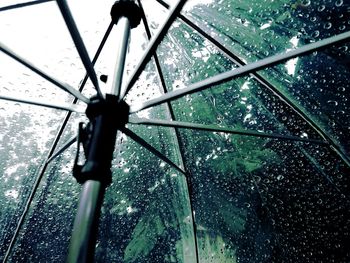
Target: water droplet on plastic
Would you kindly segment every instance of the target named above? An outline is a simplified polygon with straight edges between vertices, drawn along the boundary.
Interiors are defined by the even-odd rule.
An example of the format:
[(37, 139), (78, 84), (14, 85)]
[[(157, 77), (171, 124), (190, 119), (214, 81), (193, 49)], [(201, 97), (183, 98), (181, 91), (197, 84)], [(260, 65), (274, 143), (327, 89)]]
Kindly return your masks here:
[(326, 29), (330, 29), (332, 27), (332, 23), (331, 22), (327, 22), (326, 24), (325, 22), (324, 28)]
[(325, 10), (325, 5), (320, 5), (317, 10), (320, 12), (323, 12), (321, 11)]
[(338, 102), (334, 100), (328, 100), (327, 103), (331, 105), (336, 106), (338, 105)]
[(340, 30), (345, 30), (346, 28), (346, 26), (344, 25), (342, 25), (340, 26), (339, 27)]
[(302, 5), (305, 6), (309, 6), (311, 3), (311, 1), (309, 0), (304, 0), (303, 2), (302, 0)]
[(336, 6), (339, 7), (343, 5), (343, 0), (337, 0), (335, 3)]
[(315, 38), (319, 36), (320, 34), (321, 33), (317, 30), (315, 31), (311, 34), (313, 38), (314, 37)]

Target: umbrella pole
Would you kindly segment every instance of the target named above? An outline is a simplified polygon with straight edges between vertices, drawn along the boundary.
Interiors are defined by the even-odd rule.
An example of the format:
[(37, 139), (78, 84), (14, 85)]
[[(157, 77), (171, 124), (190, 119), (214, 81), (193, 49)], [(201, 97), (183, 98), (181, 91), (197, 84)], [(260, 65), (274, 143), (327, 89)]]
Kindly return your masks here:
[[(67, 259), (67, 263), (86, 262), (93, 262), (99, 217), (105, 191), (111, 180), (111, 165), (117, 132), (128, 122), (129, 108), (127, 104), (120, 97), (119, 99), (130, 30), (140, 24), (141, 14), (137, 20), (137, 15), (139, 8), (133, 1), (124, 1), (114, 3), (111, 12), (112, 20), (117, 25), (118, 35), (120, 36), (113, 81), (111, 90), (111, 94), (106, 94), (105, 99), (98, 98), (92, 98), (85, 113), (91, 122), (84, 128), (80, 126), (78, 142), (78, 152), (73, 170), (73, 174), (79, 183), (82, 183), (82, 189), (73, 228)], [(78, 165), (79, 153), (79, 144), (83, 145), (86, 157), (86, 161), (84, 165)]]
[(81, 194), (78, 208), (74, 223), (73, 232), (71, 237), (69, 251), (68, 255), (67, 262), (87, 262), (93, 260), (95, 238), (99, 212), (101, 205), (104, 193), (104, 188), (101, 183), (101, 182), (93, 180), (89, 180), (84, 183)]

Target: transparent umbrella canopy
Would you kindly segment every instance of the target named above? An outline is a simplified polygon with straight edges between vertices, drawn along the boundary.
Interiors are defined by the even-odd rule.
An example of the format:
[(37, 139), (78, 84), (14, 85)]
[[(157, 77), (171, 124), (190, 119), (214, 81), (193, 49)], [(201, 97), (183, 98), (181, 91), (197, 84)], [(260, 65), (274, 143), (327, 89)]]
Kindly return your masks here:
[(0, 5), (0, 120), (1, 124), (0, 141), (0, 240), (0, 258), (5, 262), (317, 262), (349, 262), (350, 253), (347, 247), (350, 238), (349, 179), (350, 163), (349, 120), (349, 3), (341, 0), (303, 1), (214, 0), (188, 1), (139, 0), (135, 1), (36, 1), (2, 1)]

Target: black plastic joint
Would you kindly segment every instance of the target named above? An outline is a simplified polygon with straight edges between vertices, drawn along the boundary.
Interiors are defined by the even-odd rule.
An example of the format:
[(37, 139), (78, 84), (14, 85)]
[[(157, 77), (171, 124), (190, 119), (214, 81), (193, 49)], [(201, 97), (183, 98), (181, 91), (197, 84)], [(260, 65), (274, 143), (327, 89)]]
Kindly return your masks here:
[(99, 181), (103, 184), (107, 186), (111, 184), (112, 180), (112, 173), (109, 166), (104, 164), (100, 165), (98, 163), (91, 161), (87, 161), (80, 169), (75, 175), (75, 177), (78, 183), (82, 184), (86, 182), (88, 180), (92, 180)]
[(112, 7), (111, 12), (112, 21), (113, 21), (116, 25), (120, 17), (124, 16), (128, 18), (129, 19), (131, 28), (134, 28), (138, 26), (141, 20), (141, 10), (136, 1), (132, 0), (117, 0)]
[[(118, 96), (107, 94), (105, 99), (101, 99), (97, 97), (91, 98), (90, 102), (87, 107), (86, 114), (90, 121), (84, 128), (82, 124), (79, 125), (78, 146), (77, 154), (73, 171), (73, 175), (79, 183), (83, 183), (89, 180), (99, 181), (105, 185), (111, 184), (111, 166), (117, 131), (125, 126), (128, 121), (129, 111), (129, 105), (123, 101), (119, 101)], [(85, 163), (81, 165), (78, 164), (79, 154), (79, 145), (83, 145), (85, 157)]]
[(113, 120), (113, 122), (117, 128), (124, 127), (128, 120), (130, 107), (125, 101), (121, 100), (121, 101), (115, 96), (110, 94), (106, 94), (105, 100), (101, 100), (98, 96), (91, 99), (86, 110), (86, 115), (91, 121), (95, 118), (100, 115), (110, 116)]

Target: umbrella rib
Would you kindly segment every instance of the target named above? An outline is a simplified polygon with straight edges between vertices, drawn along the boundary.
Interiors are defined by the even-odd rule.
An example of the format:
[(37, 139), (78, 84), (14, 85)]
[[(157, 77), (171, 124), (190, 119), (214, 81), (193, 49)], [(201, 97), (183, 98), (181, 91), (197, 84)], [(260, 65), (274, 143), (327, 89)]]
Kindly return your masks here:
[(46, 162), (48, 164), (61, 154), (67, 149), (74, 143), (77, 141), (77, 137), (75, 135), (74, 137), (70, 139), (59, 149), (54, 153), (52, 155)]
[[(244, 66), (247, 64), (240, 59), (237, 55), (232, 52), (217, 40), (209, 34), (199, 26), (197, 25), (187, 17), (185, 15), (179, 14), (179, 18), (186, 24), (191, 28), (199, 33), (203, 37), (209, 41), (220, 51), (232, 61), (240, 66)], [(310, 125), (315, 126), (306, 116), (303, 116), (302, 112), (298, 109), (295, 108), (298, 106), (293, 105), (293, 103), (281, 92), (263, 76), (257, 72), (251, 72), (251, 76), (261, 84), (281, 98), (290, 107), (309, 123), (310, 121)], [(166, 8), (169, 8), (169, 4), (161, 0), (155, 0)]]
[[(159, 59), (156, 52), (153, 55), (154, 60), (156, 67), (157, 72), (160, 79), (161, 85), (164, 93), (166, 93), (168, 92), (165, 81), (164, 75), (162, 71)], [(141, 0), (138, 0), (139, 5), (141, 8), (141, 13), (143, 22), (148, 39), (149, 41), (151, 38), (151, 33), (144, 10), (142, 5)], [(170, 111), (171, 116), (174, 120), (174, 114), (170, 103), (167, 104), (167, 105)]]
[[(164, 93), (168, 92), (165, 81), (164, 75), (162, 71), (159, 59), (156, 53), (154, 53), (153, 56), (157, 72), (161, 83), (161, 87), (162, 87)], [(151, 33), (147, 19), (142, 5), (141, 0), (138, 0), (138, 3), (141, 9), (141, 16), (145, 29), (147, 36), (150, 41), (151, 38)], [(168, 102), (167, 105), (171, 118), (171, 119), (175, 120), (175, 115), (172, 106), (170, 102)], [(181, 152), (179, 149), (180, 155), (181, 168), (185, 169), (184, 160)], [(176, 138), (178, 147), (180, 147), (179, 145), (180, 137), (178, 133), (177, 129), (175, 129)]]
[(132, 105), (130, 111), (132, 113), (154, 106), (170, 101), (174, 100), (179, 98), (211, 87), (228, 81), (229, 80), (269, 67), (299, 56), (302, 56), (327, 47), (344, 42), (350, 39), (350, 32), (346, 32), (311, 44), (306, 45), (297, 49), (280, 54), (275, 55), (246, 65), (224, 73), (222, 73), (190, 85), (187, 87), (182, 89), (171, 91), (157, 98), (149, 100), (139, 105)]
[(266, 138), (288, 140), (293, 141), (313, 143), (320, 144), (326, 144), (328, 142), (315, 139), (311, 139), (294, 136), (284, 135), (272, 133), (266, 133), (248, 130), (242, 130), (234, 129), (227, 127), (219, 127), (215, 125), (208, 125), (193, 123), (177, 121), (159, 120), (154, 119), (136, 118), (129, 119), (129, 123), (134, 124), (147, 125), (151, 125), (165, 127), (181, 128), (207, 131), (218, 132), (241, 135), (246, 136), (261, 137)]
[(21, 57), (5, 45), (4, 44), (0, 42), (0, 50), (15, 60), (28, 68), (37, 74), (58, 87), (74, 96), (87, 104), (90, 100), (82, 94), (77, 90), (67, 84), (60, 81), (49, 75), (34, 65), (32, 63)]
[(15, 4), (3, 7), (0, 8), (0, 12), (4, 11), (11, 10), (24, 7), (31, 6), (33, 5), (40, 4), (53, 1), (55, 0), (35, 0), (37, 1), (32, 1), (28, 2), (20, 3)]
[[(261, 84), (281, 98), (282, 102), (283, 101), (294, 111), (312, 127), (320, 136), (327, 140), (331, 144), (331, 148), (341, 157), (346, 164), (350, 167), (350, 162), (349, 157), (345, 154), (343, 152), (326, 132), (321, 128), (295, 104), (276, 87), (270, 83), (270, 82), (257, 72), (250, 72), (251, 76), (255, 79)], [(241, 66), (247, 65), (242, 60), (214, 38), (212, 37), (188, 18), (180, 13), (179, 18), (190, 27), (207, 39), (229, 58), (235, 63)], [(161, 0), (155, 0), (166, 8), (169, 8), (169, 4)]]
[(121, 98), (124, 98), (125, 96), (130, 90), (135, 83), (147, 64), (155, 52), (158, 46), (162, 40), (175, 19), (176, 19), (183, 6), (186, 2), (186, 0), (179, 0), (177, 4), (172, 8), (171, 8), (168, 16), (165, 23), (162, 26), (154, 38), (152, 38), (144, 55), (131, 76), (129, 81), (127, 85), (122, 89)]
[[(195, 247), (195, 251), (196, 263), (199, 263), (198, 247), (197, 232), (197, 228), (195, 223), (194, 214), (194, 208), (191, 196), (193, 195), (191, 184), (192, 186), (191, 177), (185, 174), (185, 181), (187, 186), (189, 203), (191, 214), (191, 218), (192, 226), (194, 234), (193, 235)], [(168, 92), (165, 81), (164, 75), (162, 71), (159, 59), (155, 51), (153, 56), (156, 67), (157, 72), (160, 80), (162, 89), (164, 93)], [(176, 144), (179, 155), (180, 167), (186, 170), (185, 165), (184, 157), (182, 152), (180, 149), (180, 145), (181, 141), (178, 129), (175, 128)], [(144, 10), (141, 0), (137, 0), (141, 10), (141, 15), (142, 19), (148, 39), (151, 40), (151, 33), (147, 19)], [(175, 120), (175, 116), (173, 108), (170, 102), (168, 102), (167, 105), (171, 118), (171, 119)]]
[[(94, 66), (96, 62), (107, 40), (114, 26), (114, 22), (112, 21), (111, 21), (104, 35), (98, 48), (92, 61), (92, 63)], [(80, 89), (79, 88), (80, 92), (84, 87), (89, 77), (87, 73), (86, 74), (83, 79), (81, 83), (82, 83)]]
[[(187, 17), (185, 15), (179, 14), (179, 18), (186, 24), (191, 28), (199, 33), (203, 37), (208, 40), (220, 51), (225, 55), (233, 62), (239, 65), (240, 66), (244, 66), (247, 64), (244, 62), (236, 55), (228, 49), (217, 40), (213, 37), (207, 33), (200, 27), (193, 22)], [(250, 74), (261, 84), (265, 86), (269, 89), (276, 93), (277, 95), (282, 96), (283, 99), (286, 100), (285, 96), (284, 96), (267, 80), (261, 75), (257, 72), (254, 72)], [(169, 8), (169, 4), (161, 0), (155, 0), (166, 8)]]
[[(257, 72), (251, 72), (251, 76), (261, 84), (279, 97), (289, 107), (295, 112), (315, 130), (318, 134), (329, 142), (330, 142), (332, 148), (347, 164), (350, 168), (350, 160), (342, 151), (326, 132), (321, 128), (295, 104), (276, 87), (267, 80), (267, 79)], [(207, 39), (230, 59), (235, 63), (241, 66), (245, 66), (247, 64), (242, 61), (239, 57), (229, 50), (223, 45), (218, 41), (207, 33), (201, 28), (195, 24), (187, 17), (179, 13), (179, 18), (184, 22), (190, 27), (195, 30), (205, 38)], [(165, 7), (169, 8), (168, 4), (161, 0), (156, 0)]]
[(143, 139), (129, 129), (127, 128), (121, 128), (121, 130), (124, 134), (128, 136), (143, 147), (149, 151), (175, 169), (185, 175), (186, 175), (186, 172), (169, 159), (156, 149)]
[(62, 110), (73, 112), (82, 113), (86, 112), (85, 111), (83, 108), (78, 106), (74, 104), (70, 105), (66, 104), (68, 105), (60, 104), (62, 105), (51, 103), (43, 102), (36, 100), (24, 99), (12, 97), (10, 96), (0, 95), (0, 99), (10, 101), (23, 103), (37, 106), (41, 106), (49, 108), (57, 109)]
[[(164, 75), (162, 71), (159, 59), (156, 53), (154, 53), (153, 56), (157, 72), (161, 83), (161, 87), (162, 87), (164, 93), (168, 92), (165, 81)], [(149, 41), (151, 38), (151, 33), (143, 7), (141, 0), (138, 0), (138, 3), (141, 9), (141, 15), (145, 30)], [(171, 104), (168, 101), (167, 105), (171, 118), (175, 120), (175, 115)], [(181, 158), (180, 161), (181, 161), (181, 165), (183, 168), (185, 167), (182, 154), (179, 149)], [(178, 146), (179, 146), (179, 135), (176, 129), (175, 128), (176, 137)]]
[(74, 42), (80, 57), (88, 75), (96, 90), (99, 97), (103, 98), (102, 92), (101, 92), (96, 74), (92, 63), (90, 59), (87, 51), (81, 36), (79, 32), (76, 24), (66, 1), (64, 0), (56, 0), (57, 3), (69, 31)]
[[(301, 147), (299, 149), (304, 156), (313, 164), (313, 169), (315, 169), (317, 173), (321, 174), (324, 179), (337, 191), (339, 192), (337, 193), (343, 194), (343, 193), (338, 186), (334, 182), (331, 177), (327, 175), (327, 174), (324, 170), (319, 167), (320, 166), (317, 162), (317, 160), (309, 154), (306, 150)], [(345, 193), (344, 196), (346, 196)]]
[[(43, 177), (48, 165), (47, 161), (52, 155), (59, 141), (71, 115), (71, 112), (68, 112), (65, 117), (61, 126), (47, 155), (46, 160), (43, 166), (34, 182), (32, 190), (28, 198), (20, 219), (19, 219), (15, 230), (5, 254), (3, 262), (7, 262), (7, 260), (14, 246), (20, 230), (23, 224), (30, 207), (40, 183), (42, 178)], [(93, 61), (94, 64), (96, 62), (103, 48), (103, 47), (107, 40), (114, 25), (112, 21), (108, 27), (104, 36), (96, 52)], [(86, 74), (80, 85), (79, 91), (82, 91), (88, 79)], [(74, 99), (73, 103), (76, 103), (77, 99)]]

